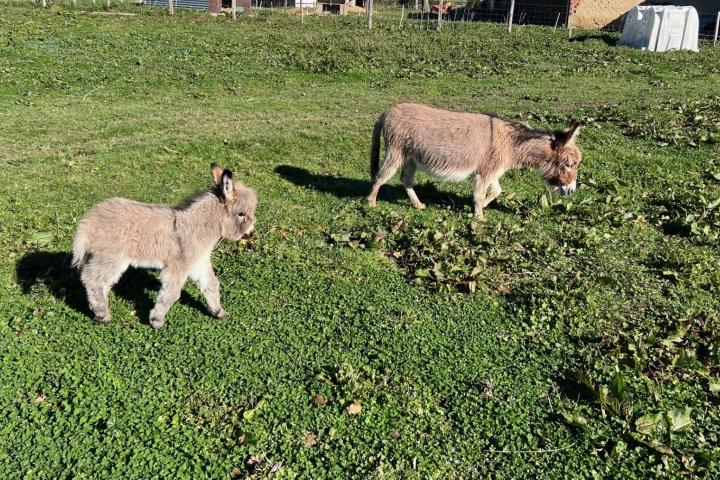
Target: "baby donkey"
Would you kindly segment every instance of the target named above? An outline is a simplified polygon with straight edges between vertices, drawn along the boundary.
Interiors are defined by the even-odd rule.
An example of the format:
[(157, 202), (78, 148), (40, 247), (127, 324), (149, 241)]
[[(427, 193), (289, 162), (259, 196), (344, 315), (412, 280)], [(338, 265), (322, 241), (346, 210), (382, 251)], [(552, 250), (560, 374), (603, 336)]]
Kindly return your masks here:
[(108, 292), (129, 266), (161, 269), (162, 287), (149, 319), (151, 326), (157, 330), (163, 326), (166, 313), (179, 298), (188, 276), (196, 282), (208, 302), (210, 313), (217, 318), (227, 317), (220, 303), (219, 283), (211, 266), (211, 252), (220, 239), (239, 240), (252, 234), (255, 226), (256, 192), (233, 179), (232, 172), (212, 163), (211, 168), (214, 185), (209, 190), (194, 195), (177, 207), (141, 203), (122, 198), (112, 198), (97, 204), (81, 221), (75, 236), (73, 246), (73, 265), (80, 269), (82, 282), (86, 289), (90, 308), (99, 322), (109, 323), (111, 319), (108, 304)]

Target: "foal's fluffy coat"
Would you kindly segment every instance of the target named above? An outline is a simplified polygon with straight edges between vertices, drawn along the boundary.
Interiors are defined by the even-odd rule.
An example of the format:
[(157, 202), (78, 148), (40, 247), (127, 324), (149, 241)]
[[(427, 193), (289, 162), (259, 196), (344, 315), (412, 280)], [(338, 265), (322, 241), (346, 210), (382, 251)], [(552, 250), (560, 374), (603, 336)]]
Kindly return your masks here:
[(229, 170), (224, 171), (215, 163), (211, 168), (214, 185), (209, 190), (191, 197), (177, 207), (141, 203), (121, 198), (114, 198), (98, 203), (81, 221), (73, 242), (73, 264), (81, 270), (81, 280), (86, 288), (89, 304), (98, 321), (105, 323), (112, 321), (108, 306), (108, 295), (111, 288), (129, 266), (161, 269), (162, 288), (150, 316), (150, 324), (157, 329), (163, 326), (166, 313), (179, 298), (183, 286), (189, 276), (196, 282), (206, 298), (211, 314), (221, 319), (227, 315), (220, 304), (219, 283), (213, 271), (210, 258), (212, 250), (220, 239), (238, 240), (254, 231), (257, 200), (255, 191), (234, 180)]
[[(576, 121), (567, 129), (555, 132), (537, 130), (524, 123), (507, 121), (488, 114), (447, 111), (416, 104), (406, 103), (394, 105), (381, 115), (374, 128), (371, 152), (371, 167), (372, 187), (368, 200), (371, 206), (375, 206), (379, 188), (392, 177), (398, 168), (402, 167), (402, 180), (412, 205), (417, 208), (424, 208), (413, 187), (415, 171), (419, 168), (443, 179), (459, 181), (473, 175), (475, 180), (474, 200), (476, 217), (484, 220), (483, 209), (502, 192), (498, 179), (509, 169), (535, 167), (546, 182), (567, 196), (576, 189), (577, 169), (583, 155), (574, 142), (581, 128)], [(384, 137), (386, 153), (382, 167), (379, 161), (381, 133)]]

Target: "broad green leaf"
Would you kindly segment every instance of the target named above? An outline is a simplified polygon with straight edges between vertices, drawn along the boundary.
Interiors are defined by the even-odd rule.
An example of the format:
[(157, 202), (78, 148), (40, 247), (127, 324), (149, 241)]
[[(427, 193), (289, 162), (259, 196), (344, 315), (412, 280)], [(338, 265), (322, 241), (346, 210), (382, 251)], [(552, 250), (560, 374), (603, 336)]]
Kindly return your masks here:
[(660, 412), (655, 414), (648, 414), (640, 417), (636, 420), (635, 425), (637, 432), (644, 434), (649, 434), (655, 432), (660, 424), (664, 421), (664, 417)]
[(417, 269), (415, 272), (416, 277), (421, 278), (426, 278), (430, 276), (430, 272), (426, 269)]
[(694, 372), (705, 377), (709, 374), (709, 368), (702, 364), (691, 351), (681, 351), (673, 360), (673, 366), (682, 369)]
[(659, 452), (666, 455), (672, 455), (674, 450), (655, 439), (648, 439), (636, 432), (632, 432), (631, 435), (632, 438), (639, 443)]
[(563, 417), (567, 423), (583, 430), (588, 430), (589, 427), (587, 419), (583, 415), (578, 412), (562, 412)]
[(617, 372), (614, 377), (609, 386), (610, 390), (615, 398), (621, 402), (625, 401), (627, 388), (625, 380), (621, 373)]
[(539, 203), (542, 209), (543, 208), (548, 208), (549, 206), (549, 202), (546, 194), (543, 194), (540, 196)]
[(54, 235), (49, 232), (37, 232), (28, 237), (27, 243), (34, 244), (40, 246), (46, 245), (50, 243), (54, 239)]
[(691, 409), (689, 407), (682, 409), (675, 409), (667, 412), (668, 423), (670, 431), (673, 432), (681, 431), (689, 427), (692, 423), (690, 416)]
[(720, 393), (720, 378), (710, 378), (709, 381), (709, 388), (710, 392), (715, 393)]
[(254, 418), (265, 403), (265, 402), (264, 398), (258, 402), (254, 408), (247, 410), (246, 409), (243, 413), (243, 418), (246, 420), (250, 420)]

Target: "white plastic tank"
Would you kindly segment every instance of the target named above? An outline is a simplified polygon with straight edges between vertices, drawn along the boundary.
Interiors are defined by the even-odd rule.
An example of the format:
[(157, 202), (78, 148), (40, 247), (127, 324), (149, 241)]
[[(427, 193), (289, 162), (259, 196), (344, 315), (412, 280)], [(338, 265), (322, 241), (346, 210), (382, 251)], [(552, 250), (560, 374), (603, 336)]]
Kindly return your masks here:
[(698, 51), (698, 44), (699, 22), (697, 11), (694, 7), (686, 6), (636, 6), (628, 13), (619, 44), (646, 50), (660, 52), (672, 50), (687, 50)]

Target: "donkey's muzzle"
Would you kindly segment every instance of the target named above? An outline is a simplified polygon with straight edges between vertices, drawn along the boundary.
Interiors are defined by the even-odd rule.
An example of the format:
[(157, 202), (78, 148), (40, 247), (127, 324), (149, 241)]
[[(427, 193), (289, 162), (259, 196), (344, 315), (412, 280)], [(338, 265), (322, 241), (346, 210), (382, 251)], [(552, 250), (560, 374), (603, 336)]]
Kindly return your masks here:
[(575, 181), (568, 185), (563, 185), (557, 188), (557, 190), (561, 195), (566, 196), (570, 195), (571, 194), (576, 190), (577, 186), (577, 185), (576, 181)]

